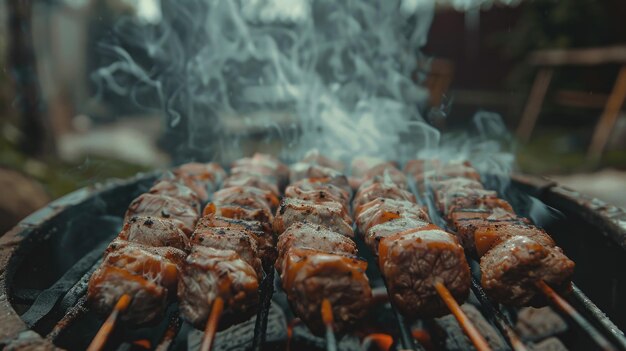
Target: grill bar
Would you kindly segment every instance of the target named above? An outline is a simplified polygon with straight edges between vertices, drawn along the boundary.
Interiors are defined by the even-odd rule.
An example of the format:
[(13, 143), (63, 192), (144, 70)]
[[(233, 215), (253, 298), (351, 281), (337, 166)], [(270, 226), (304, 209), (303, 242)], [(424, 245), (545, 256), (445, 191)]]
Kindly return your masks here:
[(594, 318), (612, 338), (612, 339), (622, 350), (626, 350), (626, 337), (622, 331), (592, 302), (573, 282), (572, 285), (572, 292), (571, 294), (586, 313)]
[(573, 307), (548, 285), (545, 282), (541, 281), (537, 284), (538, 287), (557, 309), (577, 324), (580, 329), (587, 333), (602, 350), (612, 351), (616, 350), (606, 338)]

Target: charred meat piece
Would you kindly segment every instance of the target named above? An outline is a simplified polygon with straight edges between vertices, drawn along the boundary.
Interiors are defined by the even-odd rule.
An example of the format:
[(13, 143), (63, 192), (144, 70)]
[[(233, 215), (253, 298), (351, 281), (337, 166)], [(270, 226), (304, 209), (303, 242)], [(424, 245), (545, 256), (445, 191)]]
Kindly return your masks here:
[(263, 177), (259, 177), (252, 175), (241, 173), (237, 174), (231, 174), (222, 184), (223, 188), (236, 187), (253, 187), (267, 191), (272, 193), (274, 196), (279, 197), (280, 193), (278, 185), (270, 179)]
[(556, 290), (561, 291), (569, 289), (575, 263), (565, 256), (559, 247), (546, 246), (528, 237), (520, 236), (515, 236), (494, 247), (481, 257), (480, 264), (482, 275), (481, 284), (489, 296), (500, 303), (517, 306), (523, 306), (532, 303), (537, 294), (538, 290), (535, 284), (541, 279)]
[(411, 318), (418, 317), (434, 317), (449, 313), (448, 309), (439, 296), (434, 286), (435, 282), (439, 281), (443, 283), (457, 300), (462, 301), (466, 299), (469, 292), (470, 280), (470, 273), (463, 249), (454, 236), (440, 229), (435, 229), (424, 227), (387, 237), (380, 241), (379, 248), (379, 265), (382, 273), (386, 280), (390, 298), (395, 307), (405, 316)]
[(313, 202), (296, 199), (285, 198), (280, 205), (273, 223), (273, 228), (276, 233), (282, 233), (290, 226), (295, 223), (305, 222), (326, 227), (328, 229), (349, 237), (355, 236), (352, 229), (352, 221), (341, 204), (332, 202), (319, 204)]
[(221, 319), (228, 324), (245, 320), (254, 314), (258, 301), (258, 278), (254, 268), (247, 263), (235, 252), (231, 250), (221, 250), (200, 246), (195, 246), (187, 258), (178, 283), (178, 295), (181, 313), (184, 318), (198, 328), (203, 328), (208, 318), (213, 301), (219, 296), (224, 300), (224, 311)]
[(166, 304), (168, 294), (167, 289), (139, 275), (134, 274), (125, 269), (102, 264), (91, 276), (88, 286), (88, 300), (91, 306), (100, 313), (105, 314), (110, 313), (117, 302), (125, 293), (132, 297), (129, 307), (126, 312), (120, 315), (121, 320), (134, 325), (141, 325), (151, 323), (158, 320), (162, 317)]
[(178, 200), (196, 208), (199, 213), (201, 209), (202, 200), (201, 200), (199, 195), (190, 188), (182, 183), (169, 180), (161, 180), (151, 187), (148, 193), (158, 195), (163, 195), (178, 199)]
[(482, 226), (500, 223), (515, 223), (526, 224), (528, 220), (516, 216), (516, 215), (501, 209), (496, 209), (492, 210), (486, 209), (468, 209), (464, 210), (457, 210), (449, 214), (448, 221), (465, 248), (472, 253), (476, 253), (474, 234), (477, 229)]
[(327, 253), (343, 254), (348, 255), (357, 255), (356, 243), (345, 236), (327, 229), (319, 225), (314, 225), (306, 223), (294, 223), (279, 237), (277, 248), (280, 254), (277, 260), (276, 267), (279, 273), (283, 272), (282, 264), (285, 263), (284, 257), (290, 249), (309, 249)]
[(364, 184), (368, 184), (380, 182), (380, 183), (393, 184), (400, 188), (407, 189), (408, 181), (406, 177), (403, 172), (398, 170), (395, 166), (385, 163), (376, 166), (366, 171), (363, 177), (364, 181)]
[(425, 209), (421, 206), (411, 202), (399, 200), (395, 200), (379, 198), (368, 203), (360, 207), (360, 212), (355, 214), (357, 221), (357, 227), (361, 233), (366, 233), (373, 226), (389, 221), (400, 218), (408, 218), (426, 221), (430, 221), (429, 217)]
[(186, 257), (186, 253), (181, 250), (170, 247), (152, 247), (129, 242), (121, 240), (115, 240), (110, 244), (105, 253), (103, 265), (123, 269), (132, 274), (138, 275), (151, 282), (163, 287), (171, 293), (175, 293), (179, 270), (183, 263)]
[(290, 171), (290, 181), (295, 182), (304, 179), (308, 179), (309, 182), (331, 184), (340, 188), (350, 194), (352, 190), (347, 178), (343, 173), (334, 169), (304, 162), (300, 162), (292, 165)]
[(125, 221), (128, 222), (132, 217), (139, 216), (149, 216), (175, 220), (179, 222), (180, 229), (188, 235), (192, 233), (199, 216), (199, 214), (194, 207), (184, 203), (177, 199), (167, 196), (151, 194), (143, 194), (134, 200), (129, 206), (125, 216)]
[(311, 182), (306, 179), (303, 179), (288, 186), (285, 191), (285, 197), (299, 199), (319, 203), (336, 202), (342, 204), (347, 214), (349, 209), (350, 194), (335, 185), (329, 184)]
[(274, 217), (269, 207), (261, 203), (257, 203), (258, 207), (250, 207), (237, 204), (224, 204), (212, 202), (203, 209), (203, 216), (206, 217), (216, 216), (248, 221), (255, 221), (260, 223), (264, 226), (268, 232)]
[(331, 304), (333, 312), (335, 332), (340, 333), (352, 327), (365, 317), (371, 304), (372, 296), (370, 285), (366, 273), (367, 263), (357, 258), (343, 255), (324, 253), (313, 250), (299, 249), (288, 250), (284, 258), (283, 270), (281, 277), (283, 288), (294, 311), (315, 334), (322, 334), (325, 330), (321, 315), (321, 307), (323, 299), (327, 298)]
[(191, 178), (193, 180), (199, 185), (205, 187), (209, 186), (214, 188), (226, 178), (226, 173), (220, 165), (214, 162), (208, 163), (202, 163), (192, 162), (181, 165), (174, 170), (175, 175), (180, 175)]
[(430, 223), (419, 219), (409, 218), (400, 218), (382, 223), (371, 227), (363, 236), (365, 242), (373, 253), (377, 256), (378, 254), (378, 247), (381, 240), (395, 235), (404, 232), (420, 228), (435, 227)]
[(153, 217), (140, 217), (136, 216), (130, 218), (125, 224), (118, 236), (119, 239), (125, 240), (149, 246), (160, 247), (171, 247), (180, 249), (185, 251), (189, 251), (189, 241), (186, 235), (180, 228), (180, 222), (175, 220)]
[(237, 229), (230, 227), (197, 227), (190, 239), (193, 244), (208, 247), (220, 250), (230, 250), (234, 251), (245, 261), (254, 268), (258, 276), (262, 278), (262, 265), (255, 238), (249, 235), (245, 230)]
[(497, 245), (513, 237), (518, 236), (527, 237), (544, 246), (549, 247), (554, 247), (556, 242), (543, 230), (533, 225), (517, 221), (492, 221), (486, 220), (485, 223), (478, 226), (474, 233), (474, 239), (477, 255), (480, 257)]
[(227, 188), (224, 188), (214, 193), (212, 201), (217, 204), (234, 204), (252, 208), (266, 208), (273, 212), (276, 209), (280, 202), (278, 197), (271, 192), (253, 187), (231, 187)]
[(361, 212), (361, 207), (367, 203), (380, 198), (408, 201), (411, 202), (415, 202), (416, 200), (415, 196), (410, 192), (399, 187), (394, 184), (382, 183), (373, 183), (367, 186), (362, 186), (357, 192), (353, 201), (353, 206), (355, 210), (355, 213)]
[[(243, 158), (236, 161), (232, 164), (231, 168), (235, 168), (244, 169), (247, 167), (254, 167), (261, 166), (265, 168), (270, 170), (272, 175), (278, 178), (279, 182), (283, 184), (287, 181), (289, 174), (289, 169), (287, 166), (271, 155), (256, 153), (252, 157), (248, 158)], [(234, 174), (232, 170), (230, 174)]]
[(494, 191), (478, 189), (458, 189), (445, 194), (443, 190), (438, 191), (435, 196), (435, 201), (441, 213), (448, 214), (454, 211), (470, 209), (483, 210), (487, 209), (489, 210), (500, 209), (510, 213), (514, 213), (511, 205), (506, 201), (498, 198), (497, 193)]
[(312, 150), (307, 153), (301, 161), (302, 162), (319, 165), (324, 167), (331, 168), (340, 172), (343, 172), (345, 167), (343, 163), (330, 158), (324, 156), (320, 154), (318, 150)]
[(269, 230), (268, 226), (256, 221), (249, 221), (216, 216), (207, 216), (202, 218), (197, 225), (196, 230), (203, 228), (221, 227), (222, 228), (231, 228), (234, 230), (243, 230), (250, 236), (256, 239), (259, 256), (262, 259), (264, 267), (269, 267), (273, 265), (277, 257), (276, 246), (276, 239), (272, 230)]

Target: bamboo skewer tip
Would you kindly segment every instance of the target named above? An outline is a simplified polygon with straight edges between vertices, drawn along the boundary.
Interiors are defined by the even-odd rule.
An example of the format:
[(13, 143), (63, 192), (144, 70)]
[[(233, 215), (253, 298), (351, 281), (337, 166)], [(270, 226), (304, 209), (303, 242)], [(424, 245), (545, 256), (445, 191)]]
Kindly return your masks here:
[(87, 351), (98, 351), (103, 349), (111, 334), (114, 328), (117, 321), (118, 316), (126, 310), (130, 304), (131, 300), (131, 296), (127, 294), (123, 294), (118, 300), (112, 311), (107, 319), (103, 324), (94, 338), (87, 349)]
[(219, 322), (223, 311), (224, 304), (224, 300), (219, 296), (215, 298), (212, 304), (211, 311), (206, 325), (204, 334), (201, 346), (200, 351), (209, 351), (211, 350)]
[(435, 281), (434, 286), (437, 292), (457, 320), (459, 324), (478, 351), (491, 351), (491, 348), (480, 332), (465, 313), (444, 284), (439, 281)]

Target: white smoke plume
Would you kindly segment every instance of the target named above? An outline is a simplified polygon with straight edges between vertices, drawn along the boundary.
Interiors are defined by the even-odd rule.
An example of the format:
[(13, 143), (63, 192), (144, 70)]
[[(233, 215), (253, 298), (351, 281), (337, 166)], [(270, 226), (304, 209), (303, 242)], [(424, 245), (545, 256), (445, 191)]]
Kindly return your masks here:
[[(94, 72), (93, 77), (101, 89), (128, 97), (135, 104), (164, 111), (169, 134), (176, 146), (177, 156), (221, 160), (223, 155), (241, 156), (236, 153), (242, 140), (232, 136), (227, 127), (235, 120), (244, 125), (262, 126), (267, 139), (282, 142), (283, 157), (295, 160), (311, 148), (344, 161), (356, 154), (406, 159), (416, 148), (409, 148), (402, 140), (402, 133), (424, 129), (420, 112), (427, 97), (426, 89), (414, 83), (411, 78), (432, 21), (434, 2), (421, 0), (400, 1), (354, 0), (162, 0), (159, 22), (152, 23), (131, 18), (121, 19), (115, 28), (115, 41), (101, 45), (111, 63)], [(279, 123), (274, 117), (279, 113), (292, 117)]]

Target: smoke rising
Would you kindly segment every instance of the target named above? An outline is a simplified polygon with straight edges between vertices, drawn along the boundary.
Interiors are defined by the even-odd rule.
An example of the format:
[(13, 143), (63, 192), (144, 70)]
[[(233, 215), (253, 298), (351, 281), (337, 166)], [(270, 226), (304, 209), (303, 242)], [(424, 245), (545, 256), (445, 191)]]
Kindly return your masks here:
[[(110, 62), (92, 74), (100, 93), (106, 91), (127, 97), (137, 106), (164, 111), (166, 126), (177, 156), (222, 160), (225, 154), (237, 158), (241, 141), (231, 126), (263, 126), (266, 142), (280, 141), (285, 159), (296, 159), (312, 148), (335, 158), (346, 160), (357, 154), (398, 158), (403, 147), (400, 135), (422, 121), (420, 110), (427, 96), (426, 89), (414, 83), (411, 78), (432, 20), (434, 1), (412, 1), (251, 0), (247, 1), (195, 0), (163, 0), (160, 21), (153, 23), (125, 17), (114, 26), (114, 39), (100, 46)], [(276, 115), (290, 116), (277, 122)]]

